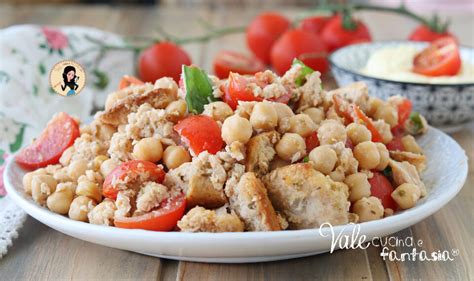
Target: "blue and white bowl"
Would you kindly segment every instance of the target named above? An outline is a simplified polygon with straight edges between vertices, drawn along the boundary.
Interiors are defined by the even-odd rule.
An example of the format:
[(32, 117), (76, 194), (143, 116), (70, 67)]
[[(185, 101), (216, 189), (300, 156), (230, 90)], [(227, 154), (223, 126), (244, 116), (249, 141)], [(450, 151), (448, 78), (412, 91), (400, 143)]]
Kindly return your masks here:
[[(378, 49), (389, 47), (396, 47), (402, 45), (407, 45), (422, 49), (426, 47), (427, 43), (414, 42), (408, 41), (389, 41), (385, 42), (377, 42), (352, 45), (339, 49), (332, 54), (329, 59), (333, 75), (339, 86), (343, 86), (358, 81), (364, 81), (368, 85), (370, 94), (385, 99), (394, 95), (401, 95), (410, 99), (413, 103), (414, 109), (424, 115), (427, 120), (431, 125), (439, 127), (447, 131), (454, 131), (459, 129), (474, 119), (474, 83), (458, 84), (432, 84), (394, 81), (368, 76), (360, 72), (360, 69), (364, 68), (370, 56)], [(474, 64), (474, 48), (462, 47), (460, 49), (462, 60)]]

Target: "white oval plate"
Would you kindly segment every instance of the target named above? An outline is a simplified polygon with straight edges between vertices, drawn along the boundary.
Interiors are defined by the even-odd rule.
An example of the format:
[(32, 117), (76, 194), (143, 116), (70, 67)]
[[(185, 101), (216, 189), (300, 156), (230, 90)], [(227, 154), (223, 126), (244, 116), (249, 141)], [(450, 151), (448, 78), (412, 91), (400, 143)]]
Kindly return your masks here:
[[(13, 200), (31, 216), (54, 229), (76, 238), (98, 244), (159, 257), (181, 260), (205, 262), (238, 263), (280, 260), (313, 255), (329, 251), (331, 247), (331, 229), (326, 227), (321, 230), (317, 229), (271, 232), (215, 233), (156, 232), (141, 230), (132, 230), (96, 225), (75, 221), (54, 213), (45, 208), (38, 205), (28, 196), (23, 191), (21, 178), (25, 172), (14, 161), (10, 161), (7, 166), (5, 176), (6, 189)], [(353, 225), (337, 226), (333, 228), (335, 234), (351, 235), (356, 226), (360, 226), (360, 235), (366, 235), (367, 241), (375, 237), (382, 237), (396, 232), (412, 225), (431, 215), (450, 201), (461, 189), (466, 179), (468, 170), (467, 158), (463, 149), (452, 139), (447, 135), (436, 129), (430, 128), (428, 133), (419, 138), (419, 143), (424, 149), (428, 160), (427, 168), (423, 175), (423, 179), (429, 190), (428, 195), (413, 208), (384, 219)]]

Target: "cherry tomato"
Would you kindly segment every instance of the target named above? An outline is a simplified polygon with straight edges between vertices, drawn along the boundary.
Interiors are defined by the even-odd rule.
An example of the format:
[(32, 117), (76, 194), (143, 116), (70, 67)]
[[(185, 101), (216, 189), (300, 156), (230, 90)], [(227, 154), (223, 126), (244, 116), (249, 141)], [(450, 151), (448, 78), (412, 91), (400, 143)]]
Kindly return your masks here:
[(175, 44), (170, 42), (161, 42), (151, 46), (142, 52), (139, 58), (139, 72), (140, 78), (144, 81), (153, 83), (158, 79), (164, 77), (171, 77), (178, 83), (183, 65), (191, 65), (191, 60), (187, 53), (181, 48)]
[(20, 151), (15, 157), (15, 161), (21, 166), (27, 169), (35, 169), (58, 163), (63, 152), (74, 143), (75, 139), (80, 135), (79, 127), (76, 121), (66, 113), (62, 112), (54, 116), (40, 136), (31, 144)]
[(120, 81), (119, 86), (119, 90), (122, 89), (123, 89), (132, 85), (141, 85), (145, 83), (134, 76), (124, 75)]
[(319, 138), (318, 140), (317, 132), (315, 131), (305, 138), (306, 148), (307, 153), (309, 154), (312, 150), (320, 145)]
[(278, 74), (283, 75), (289, 68), (290, 70), (294, 58), (301, 60), (304, 64), (313, 69), (322, 72), (327, 71), (329, 66), (326, 58), (327, 54), (326, 46), (318, 35), (302, 30), (290, 30), (286, 32), (276, 41), (271, 50), (271, 62), (273, 67)]
[(329, 21), (332, 18), (325, 16), (312, 16), (314, 17), (309, 17), (302, 20), (300, 28), (303, 30), (315, 34), (319, 35), (325, 26)]
[(400, 135), (396, 136), (394, 136), (392, 140), (386, 145), (387, 149), (391, 151), (404, 151), (404, 147), (401, 138), (402, 140), (402, 136)]
[(214, 71), (215, 75), (221, 79), (227, 78), (231, 72), (242, 74), (254, 74), (262, 71), (266, 68), (262, 61), (257, 58), (240, 53), (231, 51), (222, 51), (218, 53), (214, 60)]
[(428, 76), (442, 76), (447, 75), (449, 76), (456, 75), (459, 71), (461, 67), (461, 59), (459, 49), (456, 42), (451, 38), (441, 38), (431, 43), (429, 47), (420, 52), (414, 59), (414, 66), (413, 71), (416, 73)]
[[(165, 173), (162, 167), (148, 161), (138, 160), (132, 160), (123, 163), (117, 167), (105, 178), (103, 186), (103, 195), (110, 199), (115, 200), (119, 191), (120, 190), (130, 188), (134, 185), (140, 184), (143, 181), (154, 181), (160, 183), (164, 181)], [(143, 175), (147, 175), (145, 180)]]
[(372, 141), (375, 142), (382, 142), (383, 138), (382, 137), (370, 118), (366, 116), (364, 112), (357, 106), (353, 105), (354, 112), (356, 117), (362, 121), (366, 126), (368, 128), (372, 135)]
[(363, 22), (359, 20), (354, 20), (356, 27), (351, 30), (347, 29), (343, 26), (343, 22), (342, 17), (339, 15), (334, 17), (326, 24), (321, 33), (321, 37), (326, 45), (329, 52), (331, 52), (337, 49), (351, 44), (363, 42), (371, 42), (371, 36), (369, 30)]
[(238, 101), (261, 101), (264, 99), (257, 97), (253, 94), (252, 89), (248, 88), (247, 86), (249, 82), (247, 78), (238, 74), (234, 73), (230, 73), (227, 86), (224, 90), (224, 95), (223, 99), (233, 110), (237, 109)]
[(371, 186), (371, 195), (376, 197), (380, 199), (384, 208), (390, 208), (395, 211), (397, 209), (397, 205), (391, 196), (394, 189), (392, 185), (388, 179), (381, 173), (376, 171), (372, 171), (373, 177), (368, 180)]
[(186, 200), (184, 194), (179, 195), (166, 201), (163, 201), (159, 208), (143, 215), (132, 217), (124, 217), (116, 218), (114, 221), (115, 226), (120, 228), (135, 229), (142, 229), (156, 231), (171, 231), (176, 225), (179, 220), (183, 217), (186, 206)]
[(247, 45), (254, 54), (254, 55), (267, 64), (270, 62), (270, 52), (273, 45), (276, 41), (284, 32), (290, 28), (290, 21), (285, 17), (277, 13), (271, 12), (265, 12), (256, 17), (249, 25), (246, 31), (246, 35)]
[(217, 122), (208, 116), (202, 115), (196, 115), (194, 116), (190, 116), (182, 120), (174, 126), (174, 130), (179, 133), (184, 143), (188, 145), (195, 155), (197, 155), (203, 151), (207, 151), (212, 154), (216, 154), (223, 147), (223, 141), (221, 135), (221, 130)]
[(456, 37), (447, 31), (440, 33), (431, 30), (428, 26), (424, 25), (420, 25), (410, 34), (409, 39), (409, 40), (414, 41), (422, 41), (431, 42), (441, 38), (449, 37), (457, 41)]

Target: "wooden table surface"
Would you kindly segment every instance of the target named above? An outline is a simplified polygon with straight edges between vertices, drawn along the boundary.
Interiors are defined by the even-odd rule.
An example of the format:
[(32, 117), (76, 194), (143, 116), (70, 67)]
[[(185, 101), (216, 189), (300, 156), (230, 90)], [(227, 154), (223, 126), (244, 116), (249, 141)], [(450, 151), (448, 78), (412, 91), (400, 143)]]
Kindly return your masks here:
[[(422, 249), (430, 253), (440, 250), (459, 249), (459, 254), (454, 261), (438, 262), (384, 261), (380, 256), (380, 248), (372, 246), (366, 250), (346, 250), (304, 258), (277, 262), (246, 264), (210, 264), (172, 261), (105, 247), (78, 240), (55, 231), (29, 217), (6, 257), (0, 260), (0, 280), (53, 280), (64, 279), (101, 280), (304, 280), (468, 280), (474, 280), (473, 252), (474, 236), (474, 225), (472, 221), (474, 206), (474, 171), (471, 165), (466, 184), (457, 197), (435, 214), (415, 225), (393, 235), (400, 238), (409, 237), (423, 240)], [(269, 7), (238, 7), (228, 8), (218, 5), (183, 7), (168, 6), (164, 7), (143, 7), (127, 6), (119, 7), (97, 6), (4, 6), (0, 8), (0, 28), (12, 25), (29, 23), (63, 25), (81, 25), (90, 26), (127, 35), (141, 35), (152, 34), (158, 24), (173, 33), (185, 36), (204, 32), (197, 23), (198, 18), (204, 19), (217, 26), (243, 25), (259, 12)], [(372, 13), (358, 13), (368, 23), (376, 40), (405, 38), (415, 25), (412, 21), (392, 15)], [(185, 45), (186, 50), (191, 54), (194, 63), (209, 69), (214, 53), (220, 49), (244, 50), (246, 41), (240, 34), (222, 38), (206, 44)], [(474, 46), (474, 15), (460, 13), (453, 16), (452, 30), (459, 36), (462, 44)], [(470, 162), (474, 159), (474, 123), (467, 128), (452, 135), (466, 151)], [(271, 7), (293, 17), (301, 13), (303, 8)], [(325, 85), (334, 82), (329, 78)], [(395, 248), (399, 253), (403, 248)]]

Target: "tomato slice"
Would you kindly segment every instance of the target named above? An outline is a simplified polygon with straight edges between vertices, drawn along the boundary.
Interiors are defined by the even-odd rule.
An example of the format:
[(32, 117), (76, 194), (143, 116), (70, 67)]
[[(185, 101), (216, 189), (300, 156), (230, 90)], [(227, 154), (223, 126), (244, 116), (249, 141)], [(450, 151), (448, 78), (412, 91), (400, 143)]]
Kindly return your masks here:
[(221, 130), (217, 122), (208, 116), (202, 115), (196, 115), (194, 116), (190, 116), (182, 120), (174, 126), (174, 130), (179, 133), (184, 143), (188, 145), (195, 155), (197, 155), (203, 151), (207, 151), (212, 154), (215, 154), (222, 149), (224, 143), (221, 136)]
[(262, 101), (263, 99), (254, 95), (251, 89), (247, 86), (249, 81), (245, 77), (240, 75), (236, 73), (231, 72), (229, 76), (228, 84), (225, 89), (224, 100), (234, 111), (238, 105), (238, 101)]
[(171, 231), (175, 227), (177, 223), (184, 215), (186, 204), (185, 196), (181, 194), (171, 199), (164, 201), (159, 208), (141, 216), (116, 218), (114, 222), (115, 226), (120, 228), (135, 229), (142, 229), (156, 231)]
[(404, 151), (404, 147), (401, 138), (402, 140), (402, 135), (396, 135), (398, 136), (394, 136), (392, 140), (386, 145), (387, 149), (391, 151)]
[(413, 105), (412, 107), (412, 102), (408, 99), (405, 98), (401, 103), (397, 105), (398, 117), (398, 124), (394, 127), (391, 129), (393, 134), (398, 134), (404, 130), (404, 125), (406, 121), (409, 117), (412, 111)]
[(140, 160), (132, 160), (123, 163), (117, 167), (105, 178), (103, 186), (103, 195), (110, 199), (115, 200), (120, 189), (121, 190), (131, 188), (145, 181), (154, 181), (159, 183), (163, 182), (165, 175), (163, 168), (151, 162)]
[(320, 145), (319, 138), (318, 140), (317, 132), (315, 131), (305, 138), (306, 148), (307, 153), (309, 154), (312, 150)]
[(391, 196), (394, 189), (392, 185), (388, 179), (381, 173), (376, 171), (372, 171), (373, 177), (368, 180), (371, 186), (371, 195), (376, 197), (380, 199), (384, 208), (390, 208), (395, 211), (397, 209), (397, 205)]
[(354, 112), (356, 117), (362, 121), (366, 126), (368, 128), (372, 135), (372, 141), (377, 142), (382, 142), (383, 138), (382, 137), (370, 118), (366, 116), (364, 112), (356, 105), (353, 105)]
[(75, 139), (80, 136), (79, 126), (75, 120), (67, 114), (62, 112), (54, 116), (40, 136), (31, 144), (20, 151), (15, 157), (15, 161), (21, 166), (27, 169), (35, 169), (58, 163), (63, 152), (74, 143)]
[(252, 75), (265, 69), (265, 66), (262, 61), (257, 58), (242, 53), (231, 51), (220, 51), (216, 56), (213, 64), (214, 68), (214, 72), (219, 79), (224, 79), (228, 77), (231, 72), (242, 74), (248, 74)]
[(413, 72), (428, 76), (452, 76), (457, 74), (461, 67), (461, 60), (458, 46), (455, 40), (448, 37), (446, 37), (433, 41), (429, 47), (425, 49), (415, 56), (414, 63)]
[(119, 90), (123, 89), (132, 85), (140, 85), (144, 84), (144, 82), (134, 76), (124, 75), (120, 81), (119, 84)]

